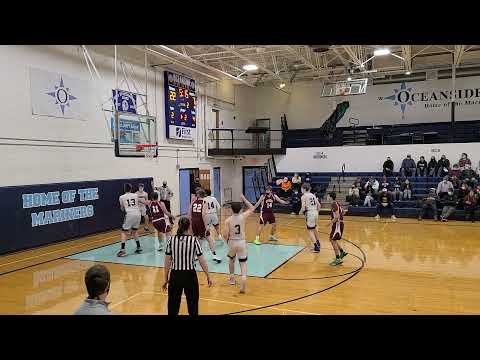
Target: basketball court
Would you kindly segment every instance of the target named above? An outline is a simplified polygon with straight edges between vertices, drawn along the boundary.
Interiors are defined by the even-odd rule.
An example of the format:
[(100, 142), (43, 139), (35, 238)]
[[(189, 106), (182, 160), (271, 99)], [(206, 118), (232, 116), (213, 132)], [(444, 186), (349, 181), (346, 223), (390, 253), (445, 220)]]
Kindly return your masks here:
[[(172, 193), (170, 203), (176, 219), (187, 214), (196, 184), (210, 190), (222, 206), (220, 227), (231, 214), (230, 204), (244, 195), (255, 204), (269, 185), (284, 198), (293, 201), (292, 193), (282, 194), (282, 179), (297, 173), (312, 186), (322, 205), (317, 226), (321, 245), (319, 254), (312, 251), (303, 215), (292, 215), (290, 205), (274, 204), (278, 241), (268, 241), (269, 225), (261, 234), (262, 245), (253, 244), (260, 214), (254, 213), (247, 221), (248, 258), (246, 295), (228, 283), (228, 245), (217, 239), (216, 252), (223, 262), (215, 263), (206, 243), (202, 244), (214, 285), (210, 288), (199, 265), (200, 315), (480, 314), (480, 223), (466, 221), (467, 209), (458, 207), (448, 222), (433, 221), (433, 215), (417, 221), (422, 202), (444, 177), (441, 167), (427, 176), (410, 174), (414, 197), (394, 201), (397, 220), (384, 216), (377, 222), (375, 207), (351, 205), (346, 196), (355, 179), (382, 178), (382, 165), (388, 155), (395, 162), (394, 173), (387, 180), (392, 183), (406, 155), (429, 158), (445, 154), (451, 163), (446, 175), (464, 152), (469, 154), (472, 170), (480, 165), (480, 104), (478, 88), (480, 61), (478, 45), (389, 45), (264, 45), (149, 45), (81, 46), (20, 46), (0, 47), (3, 61), (5, 83), (18, 93), (30, 94), (23, 100), (4, 93), (5, 103), (15, 105), (4, 112), (16, 125), (6, 124), (2, 147), (7, 171), (0, 177), (4, 236), (0, 250), (0, 314), (71, 315), (86, 297), (85, 271), (94, 264), (104, 264), (111, 273), (109, 308), (118, 315), (167, 315), (167, 292), (163, 291), (165, 251), (158, 251), (154, 233), (139, 229), (143, 253), (135, 254), (135, 241), (126, 241), (126, 257), (118, 257), (123, 216), (118, 204), (124, 183), (143, 184), (149, 194), (168, 186)], [(348, 253), (340, 266), (329, 265), (335, 254), (329, 240), (332, 191), (336, 193), (338, 204), (346, 210), (342, 246)], [(185, 299), (179, 313), (188, 314)], [(480, 220), (478, 208), (472, 213)], [(14, 108), (29, 110), (19, 114)]]

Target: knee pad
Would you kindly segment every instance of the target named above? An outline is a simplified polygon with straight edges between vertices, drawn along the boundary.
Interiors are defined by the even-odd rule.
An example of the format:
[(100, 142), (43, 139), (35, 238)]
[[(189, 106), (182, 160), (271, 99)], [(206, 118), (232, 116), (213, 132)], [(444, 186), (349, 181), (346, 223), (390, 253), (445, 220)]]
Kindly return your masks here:
[(231, 261), (234, 261), (235, 257), (235, 255), (231, 256), (227, 254), (227, 257), (230, 258)]
[(246, 258), (239, 259), (239, 262), (246, 262), (248, 258), (249, 257), (244, 257)]

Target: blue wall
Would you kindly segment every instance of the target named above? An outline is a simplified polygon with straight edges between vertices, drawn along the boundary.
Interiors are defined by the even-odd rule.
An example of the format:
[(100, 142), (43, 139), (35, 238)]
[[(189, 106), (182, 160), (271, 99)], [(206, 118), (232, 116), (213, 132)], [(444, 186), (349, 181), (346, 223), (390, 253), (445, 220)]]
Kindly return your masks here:
[(123, 214), (119, 207), (118, 197), (123, 193), (123, 185), (129, 181), (135, 188), (138, 183), (143, 183), (147, 192), (151, 193), (153, 178), (132, 178), (124, 179), (61, 183), (4, 187), (0, 187), (0, 225), (2, 229), (0, 241), (0, 254), (39, 246), (109, 230), (120, 228), (123, 221)]

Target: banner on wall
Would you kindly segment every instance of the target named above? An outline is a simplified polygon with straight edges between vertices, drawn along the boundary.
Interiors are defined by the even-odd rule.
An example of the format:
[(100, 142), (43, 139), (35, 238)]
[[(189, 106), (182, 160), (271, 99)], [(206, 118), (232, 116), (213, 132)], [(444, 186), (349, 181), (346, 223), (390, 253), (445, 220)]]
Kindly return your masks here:
[(0, 226), (10, 229), (8, 234), (0, 242), (0, 254), (39, 246), (95, 233), (119, 228), (123, 221), (123, 214), (119, 207), (118, 197), (123, 194), (123, 187), (126, 182), (130, 183), (135, 186), (142, 182), (145, 186), (145, 191), (151, 193), (153, 178), (135, 178), (133, 179), (123, 179), (76, 182), (6, 187), (0, 187), (0, 196), (2, 200), (0, 204)]
[(126, 91), (122, 90), (118, 90), (112, 89), (112, 96), (114, 104), (116, 104), (116, 111), (131, 113), (136, 114), (137, 112), (137, 103), (136, 94)]
[[(359, 119), (361, 126), (370, 125), (433, 122), (451, 121), (452, 79), (435, 80), (378, 85), (368, 87), (366, 94), (348, 97), (350, 107), (338, 126), (349, 126), (348, 119), (352, 117)], [(456, 79), (455, 102), (455, 120), (480, 120), (480, 77), (464, 77)]]
[(90, 82), (84, 80), (76, 79), (66, 75), (33, 68), (30, 68), (30, 85), (32, 112), (33, 115), (40, 115), (63, 118), (69, 118), (87, 120), (91, 107), (90, 94), (92, 93), (91, 89)]
[(195, 136), (196, 124), (197, 119), (196, 108), (197, 101), (195, 80), (189, 78), (185, 76), (166, 71), (164, 73), (165, 99), (166, 133), (166, 137), (169, 138), (192, 141)]

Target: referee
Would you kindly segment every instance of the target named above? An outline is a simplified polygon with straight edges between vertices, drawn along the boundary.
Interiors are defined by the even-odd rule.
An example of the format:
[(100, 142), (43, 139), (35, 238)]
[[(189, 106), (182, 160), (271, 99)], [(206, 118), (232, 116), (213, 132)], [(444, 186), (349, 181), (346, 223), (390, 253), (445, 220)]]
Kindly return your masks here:
[(207, 277), (208, 285), (210, 288), (213, 284), (208, 271), (208, 265), (203, 255), (201, 247), (197, 238), (188, 233), (190, 226), (190, 220), (186, 217), (181, 217), (178, 222), (178, 228), (176, 236), (171, 236), (167, 242), (165, 255), (165, 282), (163, 286), (164, 291), (168, 288), (168, 315), (178, 315), (183, 291), (185, 291), (189, 315), (194, 316), (198, 316), (199, 289), (198, 280), (195, 268), (195, 261), (196, 257)]

